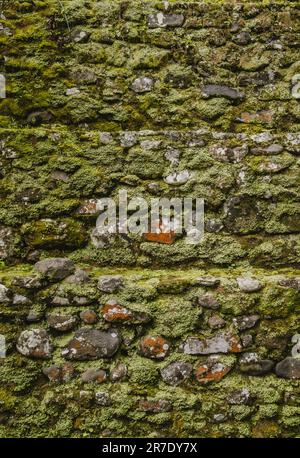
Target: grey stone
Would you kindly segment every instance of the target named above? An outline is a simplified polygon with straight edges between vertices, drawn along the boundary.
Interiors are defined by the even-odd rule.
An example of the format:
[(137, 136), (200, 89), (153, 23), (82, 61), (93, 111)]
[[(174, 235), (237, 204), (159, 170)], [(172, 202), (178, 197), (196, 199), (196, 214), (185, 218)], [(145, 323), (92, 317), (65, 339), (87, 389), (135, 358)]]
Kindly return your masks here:
[(269, 146), (268, 146), (265, 151), (268, 153), (273, 154), (278, 154), (282, 152), (283, 150), (283, 146), (279, 144), (273, 144)]
[(172, 363), (171, 363), (162, 369), (161, 370), (161, 375), (164, 382), (170, 385), (176, 386), (183, 382), (185, 380), (191, 375), (193, 368), (191, 364), (186, 362), (181, 361), (177, 361)]
[(175, 166), (179, 164), (179, 159), (181, 154), (180, 150), (171, 148), (165, 152), (165, 155), (164, 155), (167, 160), (170, 161), (171, 165)]
[(123, 284), (123, 277), (119, 275), (110, 275), (106, 276), (102, 276), (98, 278), (98, 289), (103, 292), (108, 293), (112, 293), (120, 289), (120, 288)]
[(52, 302), (53, 305), (58, 306), (63, 306), (70, 305), (70, 302), (68, 298), (59, 296), (54, 296), (51, 302)]
[(300, 379), (300, 358), (286, 357), (285, 359), (279, 362), (276, 366), (275, 371), (278, 377), (280, 377), (290, 379)]
[(240, 331), (242, 331), (254, 327), (260, 318), (258, 315), (248, 315), (250, 316), (246, 316), (238, 317), (233, 319), (233, 322)]
[(112, 143), (114, 139), (113, 138), (112, 134), (108, 132), (101, 132), (99, 135), (99, 140), (102, 144), (106, 145)]
[(238, 338), (229, 332), (224, 332), (213, 337), (200, 340), (196, 337), (190, 337), (180, 346), (180, 350), (187, 354), (196, 354), (204, 355), (218, 353), (235, 353), (240, 352), (242, 348)]
[(174, 172), (164, 178), (164, 180), (167, 184), (174, 185), (180, 185), (184, 184), (189, 180), (190, 176), (190, 172), (188, 170), (184, 170), (179, 172)]
[(13, 305), (17, 306), (22, 305), (27, 305), (31, 303), (30, 299), (25, 296), (24, 296), (20, 294), (15, 294), (13, 297)]
[(220, 306), (218, 302), (215, 297), (211, 294), (210, 293), (206, 293), (202, 295), (197, 297), (197, 304), (205, 308), (211, 309), (214, 310), (218, 309)]
[(2, 284), (0, 284), (0, 303), (9, 303), (10, 301), (10, 294), (11, 296), (9, 289)]
[(214, 233), (218, 232), (222, 230), (224, 226), (220, 220), (210, 219), (206, 221), (205, 222), (205, 229), (207, 232)]
[(262, 287), (261, 283), (257, 280), (249, 277), (239, 277), (238, 279), (237, 277), (237, 282), (238, 286), (241, 291), (250, 293), (252, 292), (256, 292), (262, 289)]
[(38, 322), (42, 320), (43, 316), (43, 312), (36, 310), (30, 310), (26, 318), (26, 321), (31, 322)]
[(117, 381), (122, 381), (126, 379), (128, 370), (126, 365), (122, 363), (119, 363), (111, 370), (110, 375), (110, 380), (114, 382)]
[(22, 355), (35, 358), (49, 358), (51, 355), (53, 349), (50, 337), (45, 329), (31, 329), (22, 331), (18, 339), (17, 345), (17, 349)]
[(218, 329), (223, 328), (226, 324), (226, 322), (221, 316), (217, 315), (211, 315), (213, 316), (209, 317), (208, 322), (209, 327), (213, 329)]
[(63, 171), (59, 170), (55, 170), (51, 173), (50, 177), (52, 180), (59, 181), (67, 182), (69, 179), (69, 175)]
[(143, 93), (151, 91), (153, 88), (154, 82), (152, 78), (143, 76), (144, 77), (139, 77), (134, 80), (131, 86), (131, 88), (134, 92), (139, 93)]
[(97, 329), (82, 328), (76, 331), (74, 336), (63, 350), (62, 354), (66, 359), (75, 360), (90, 360), (101, 358), (108, 358), (114, 355), (117, 351), (121, 343), (121, 339), (119, 335), (116, 331), (110, 330), (109, 332), (101, 331)]
[(23, 277), (19, 276), (21, 277), (15, 277), (12, 282), (12, 285), (15, 286), (27, 289), (37, 289), (41, 287), (42, 285), (42, 280), (40, 277), (36, 276), (27, 276)]
[(205, 97), (223, 97), (227, 98), (231, 100), (241, 100), (244, 98), (244, 94), (235, 89), (231, 88), (227, 86), (223, 85), (222, 85), (209, 84), (204, 86), (202, 92)]
[(119, 136), (120, 141), (120, 145), (123, 147), (131, 147), (138, 143), (138, 136), (136, 132), (133, 132), (128, 131), (121, 133)]
[(111, 399), (108, 393), (106, 392), (96, 392), (95, 395), (95, 400), (98, 405), (103, 406), (107, 406), (111, 405)]
[(274, 366), (274, 362), (270, 360), (266, 359), (260, 359), (257, 353), (245, 353), (240, 357), (239, 361), (240, 371), (248, 375), (255, 376), (260, 376), (270, 372)]
[(90, 282), (90, 278), (87, 272), (81, 269), (76, 269), (73, 275), (69, 276), (64, 280), (67, 282), (73, 284), (82, 284)]
[(220, 283), (220, 279), (216, 277), (206, 276), (208, 277), (198, 277), (195, 279), (195, 283), (198, 285), (202, 286), (211, 287), (218, 286)]
[(148, 17), (148, 26), (151, 28), (174, 27), (179, 27), (183, 24), (184, 18), (185, 17), (181, 14), (167, 14), (162, 12), (159, 12), (151, 14)]
[(228, 400), (229, 404), (238, 405), (246, 405), (250, 403), (251, 403), (251, 396), (249, 390), (245, 388), (242, 389), (233, 391), (227, 396), (227, 402)]
[(49, 314), (47, 317), (47, 321), (50, 327), (58, 331), (68, 331), (73, 329), (76, 325), (78, 320), (76, 316), (72, 315), (58, 314)]
[(32, 125), (38, 125), (44, 123), (50, 122), (52, 118), (52, 116), (49, 112), (45, 111), (35, 111), (31, 113), (30, 113), (27, 118), (27, 122)]
[(35, 269), (42, 275), (48, 279), (54, 281), (63, 279), (70, 275), (74, 272), (75, 267), (73, 261), (67, 258), (50, 258), (37, 262), (35, 265)]
[(251, 334), (241, 335), (241, 340), (243, 348), (247, 348), (248, 347), (252, 344), (253, 340), (253, 336)]
[(9, 227), (0, 226), (0, 260), (4, 260), (10, 257), (12, 253), (13, 241), (14, 235), (13, 230)]

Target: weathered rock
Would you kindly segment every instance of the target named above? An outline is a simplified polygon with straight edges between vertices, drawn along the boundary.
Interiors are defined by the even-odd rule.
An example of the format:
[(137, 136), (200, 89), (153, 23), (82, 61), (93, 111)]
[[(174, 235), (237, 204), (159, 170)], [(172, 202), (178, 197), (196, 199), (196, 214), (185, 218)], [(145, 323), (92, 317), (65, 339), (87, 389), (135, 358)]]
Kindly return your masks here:
[(169, 401), (164, 399), (152, 400), (143, 399), (139, 401), (139, 405), (138, 406), (139, 410), (147, 412), (156, 413), (166, 412), (171, 411), (172, 407)]
[(118, 381), (122, 381), (126, 379), (128, 370), (126, 365), (122, 363), (118, 363), (110, 372), (110, 380), (113, 382)]
[(143, 93), (151, 91), (153, 87), (154, 83), (153, 79), (149, 77), (147, 77), (143, 76), (145, 77), (140, 77), (135, 79), (132, 84), (131, 87), (132, 90), (137, 93)]
[(239, 363), (240, 371), (249, 375), (258, 376), (263, 375), (271, 371), (274, 365), (273, 361), (265, 359), (260, 359), (257, 353), (244, 353), (239, 359)]
[(88, 283), (90, 282), (90, 278), (87, 272), (81, 269), (76, 269), (73, 275), (68, 276), (65, 280), (67, 282), (73, 284), (83, 284)]
[(258, 315), (251, 315), (247, 316), (243, 316), (239, 317), (233, 319), (233, 322), (240, 331), (242, 331), (254, 327), (260, 318)]
[(96, 313), (92, 310), (85, 310), (80, 313), (80, 317), (83, 322), (87, 324), (93, 324), (97, 322), (98, 321), (98, 317)]
[(48, 377), (49, 381), (53, 382), (57, 382), (61, 380), (61, 367), (58, 365), (52, 365), (43, 369), (43, 372), (46, 377)]
[(237, 353), (241, 352), (242, 348), (238, 337), (228, 332), (217, 335), (213, 337), (200, 340), (196, 337), (190, 337), (180, 346), (180, 350), (187, 354), (198, 354), (202, 355), (218, 353)]
[(202, 286), (211, 287), (218, 286), (220, 283), (220, 279), (215, 277), (198, 277), (195, 279), (195, 283), (198, 285)]
[(139, 312), (135, 312), (128, 309), (120, 305), (114, 300), (109, 300), (103, 307), (101, 311), (103, 317), (105, 321), (113, 323), (135, 324), (139, 324), (146, 323), (150, 321), (150, 317), (147, 313)]
[(218, 302), (213, 295), (209, 293), (205, 293), (197, 298), (197, 304), (205, 308), (211, 309), (214, 310), (218, 309), (220, 306)]
[(70, 88), (66, 89), (65, 95), (68, 96), (70, 96), (75, 95), (80, 93), (80, 89), (79, 88), (75, 86), (75, 87)]
[(184, 18), (185, 17), (181, 14), (168, 14), (161, 12), (157, 12), (159, 13), (154, 13), (149, 15), (148, 18), (148, 25), (150, 28), (175, 27), (179, 27), (183, 24)]
[(42, 287), (42, 279), (38, 276), (18, 276), (20, 277), (15, 277), (12, 281), (12, 285), (15, 286), (27, 289), (37, 289), (41, 287)]
[(288, 278), (280, 279), (278, 282), (279, 285), (292, 288), (298, 290), (296, 291), (300, 291), (300, 278), (294, 277), (290, 278)]
[(75, 370), (72, 364), (68, 362), (61, 365), (52, 365), (43, 369), (43, 371), (44, 375), (48, 377), (49, 381), (58, 382), (67, 382), (71, 380), (74, 376), (75, 374)]
[(121, 339), (118, 333), (113, 330), (106, 332), (95, 329), (82, 328), (75, 332), (74, 337), (70, 340), (65, 349), (63, 349), (62, 354), (66, 359), (75, 360), (85, 360), (103, 358), (108, 358), (114, 355), (117, 351), (121, 343)]
[(144, 356), (148, 358), (155, 359), (163, 359), (169, 352), (170, 348), (170, 344), (163, 337), (159, 336), (150, 336), (148, 335), (141, 340), (139, 345), (140, 353)]
[(49, 358), (51, 355), (53, 349), (50, 337), (45, 329), (31, 329), (22, 331), (18, 339), (17, 345), (17, 349), (22, 355), (35, 358)]
[(121, 133), (119, 136), (120, 140), (120, 144), (122, 147), (126, 147), (126, 148), (134, 146), (138, 141), (138, 136), (136, 132), (133, 132), (128, 131)]
[(67, 277), (72, 274), (75, 268), (73, 261), (67, 258), (50, 258), (37, 262), (35, 265), (36, 270), (42, 275), (48, 279), (52, 281), (56, 281), (61, 280)]
[(2, 284), (0, 284), (0, 303), (9, 303), (11, 299), (11, 294), (8, 288), (6, 287)]
[(47, 321), (49, 325), (51, 328), (61, 332), (66, 331), (72, 330), (76, 325), (78, 320), (76, 316), (72, 315), (60, 314), (49, 314), (47, 317)]
[(208, 323), (209, 327), (213, 329), (219, 329), (225, 326), (226, 325), (226, 321), (220, 316), (215, 314), (210, 317), (209, 316)]
[(31, 322), (38, 322), (42, 320), (43, 318), (43, 312), (39, 310), (35, 310), (33, 309), (31, 310), (30, 310), (26, 318), (26, 321)]
[(300, 379), (300, 359), (291, 357), (286, 357), (286, 358), (278, 363), (275, 368), (275, 371), (278, 377), (280, 377), (290, 379)]
[(120, 289), (120, 288), (123, 284), (123, 277), (119, 275), (109, 275), (105, 276), (99, 277), (98, 282), (98, 289), (103, 292), (107, 293), (111, 293), (115, 292)]
[(209, 84), (204, 86), (202, 91), (204, 96), (207, 97), (213, 97), (215, 96), (220, 97), (224, 97), (233, 100), (241, 100), (244, 98), (244, 94), (235, 89), (231, 88), (227, 86), (223, 85), (222, 85)]
[(207, 359), (205, 363), (203, 363), (196, 368), (195, 372), (195, 376), (197, 380), (200, 384), (205, 384), (213, 382), (217, 382), (221, 380), (232, 368), (234, 364), (227, 364), (220, 361), (219, 357), (212, 356)]
[(104, 370), (100, 369), (96, 369), (90, 368), (92, 369), (88, 369), (84, 372), (83, 372), (81, 376), (81, 380), (86, 383), (91, 382), (103, 383), (107, 378), (107, 374)]
[(13, 305), (17, 306), (24, 305), (24, 306), (30, 304), (31, 302), (31, 300), (25, 296), (24, 296), (20, 294), (15, 294), (13, 297)]
[(189, 180), (190, 176), (190, 172), (188, 170), (184, 170), (179, 172), (174, 172), (169, 175), (166, 177), (164, 179), (165, 182), (170, 185), (180, 185), (184, 184)]
[(96, 404), (97, 404), (104, 407), (107, 406), (111, 405), (112, 402), (110, 397), (108, 393), (106, 392), (96, 392), (95, 395), (95, 400)]
[(250, 393), (248, 389), (244, 388), (243, 389), (235, 390), (230, 393), (227, 397), (227, 402), (228, 400), (229, 404), (238, 405), (248, 404), (252, 401)]
[(262, 289), (262, 285), (261, 284), (258, 280), (248, 277), (239, 277), (238, 279), (237, 277), (237, 282), (238, 286), (241, 291), (250, 293), (252, 292), (256, 292)]
[(176, 386), (180, 384), (184, 381), (189, 378), (193, 368), (191, 364), (186, 362), (180, 361), (176, 361), (166, 366), (160, 371), (162, 378), (164, 382), (170, 385)]

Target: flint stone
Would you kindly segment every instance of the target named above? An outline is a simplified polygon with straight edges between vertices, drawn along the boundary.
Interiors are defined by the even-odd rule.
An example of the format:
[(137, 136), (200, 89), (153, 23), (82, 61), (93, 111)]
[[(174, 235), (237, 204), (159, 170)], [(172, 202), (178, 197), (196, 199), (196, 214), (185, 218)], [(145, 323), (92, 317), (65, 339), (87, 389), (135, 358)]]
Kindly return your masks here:
[(154, 13), (149, 15), (148, 18), (148, 26), (151, 28), (176, 27), (180, 27), (183, 23), (185, 17), (181, 14), (166, 14), (162, 12), (157, 12), (159, 13)]
[(237, 90), (224, 85), (222, 85), (208, 84), (203, 87), (203, 95), (207, 97), (224, 97), (233, 100), (240, 100), (244, 98), (244, 94), (239, 92)]
[(148, 77), (139, 77), (134, 80), (131, 86), (131, 88), (134, 92), (138, 93), (142, 93), (151, 91), (153, 87), (154, 83), (153, 79)]
[(91, 360), (101, 358), (108, 358), (113, 356), (117, 351), (121, 343), (121, 337), (113, 330), (106, 332), (95, 329), (82, 328), (75, 332), (74, 337), (70, 340), (65, 349), (63, 349), (62, 354), (66, 359), (75, 360)]
[(300, 379), (300, 359), (291, 357), (287, 357), (276, 365), (275, 371), (278, 377), (280, 377), (290, 379)]
[(178, 385), (188, 378), (192, 372), (193, 368), (191, 364), (186, 362), (181, 361), (177, 361), (172, 363), (171, 363), (162, 369), (161, 370), (161, 375), (164, 382), (170, 385), (176, 386)]
[(35, 358), (46, 358), (50, 357), (53, 348), (50, 337), (45, 329), (31, 329), (22, 331), (18, 339), (17, 345), (17, 349), (22, 355)]
[(73, 261), (67, 258), (50, 258), (37, 262), (35, 265), (35, 269), (42, 275), (53, 281), (61, 280), (67, 277), (73, 273), (75, 268)]
[(186, 354), (199, 354), (204, 355), (218, 353), (236, 353), (241, 351), (242, 347), (238, 338), (230, 333), (222, 333), (213, 337), (201, 340), (195, 337), (190, 337), (180, 346), (180, 350), (181, 350)]
[(112, 293), (118, 290), (123, 284), (123, 277), (119, 275), (115, 275), (117, 276), (105, 276), (99, 277), (98, 282), (98, 289), (103, 292), (108, 293)]
[(258, 280), (248, 277), (243, 277), (245, 278), (240, 277), (236, 279), (238, 280), (237, 281), (239, 289), (244, 292), (256, 292), (262, 289), (262, 285), (261, 284)]
[(237, 326), (237, 328), (241, 331), (254, 327), (258, 321), (260, 317), (257, 315), (249, 315), (251, 316), (246, 316), (238, 317), (233, 319), (233, 323)]

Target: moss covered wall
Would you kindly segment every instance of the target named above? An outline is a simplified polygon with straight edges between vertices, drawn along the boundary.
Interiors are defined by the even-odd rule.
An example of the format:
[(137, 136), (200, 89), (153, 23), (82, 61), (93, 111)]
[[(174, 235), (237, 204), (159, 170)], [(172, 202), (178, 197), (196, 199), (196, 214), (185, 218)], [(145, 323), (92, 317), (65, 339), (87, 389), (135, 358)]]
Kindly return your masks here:
[[(0, 1), (0, 73), (6, 77), (6, 99), (0, 99), (0, 332), (7, 340), (7, 357), (0, 359), (0, 437), (162, 437), (296, 437), (300, 432), (299, 393), (300, 363), (296, 333), (300, 333), (299, 153), (300, 147), (299, 121), (300, 117), (299, 2), (185, 2), (52, 0), (22, 1)], [(184, 236), (164, 237), (99, 234), (95, 229), (99, 197), (117, 197), (120, 189), (126, 189), (129, 197), (201, 197), (205, 199), (205, 237), (200, 245), (188, 245)]]

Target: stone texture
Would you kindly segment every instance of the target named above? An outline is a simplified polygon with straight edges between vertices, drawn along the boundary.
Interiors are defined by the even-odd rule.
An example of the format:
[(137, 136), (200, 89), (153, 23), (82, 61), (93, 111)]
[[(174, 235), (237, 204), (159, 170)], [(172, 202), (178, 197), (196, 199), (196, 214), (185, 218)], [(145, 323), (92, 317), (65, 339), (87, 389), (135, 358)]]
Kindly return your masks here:
[(183, 352), (187, 354), (196, 355), (203, 355), (217, 353), (237, 353), (241, 352), (242, 348), (240, 343), (238, 337), (228, 332), (222, 333), (210, 338), (200, 340), (196, 337), (189, 337), (180, 347)]
[(47, 259), (40, 261), (35, 264), (35, 268), (38, 272), (40, 274), (48, 279), (52, 281), (56, 281), (61, 280), (72, 274), (74, 270), (74, 263), (70, 259), (66, 258), (50, 258), (52, 259)]
[(34, 358), (49, 358), (51, 355), (53, 349), (51, 340), (46, 330), (42, 329), (29, 329), (31, 330), (26, 330), (21, 333), (18, 339), (17, 345), (17, 349), (22, 355)]
[(249, 375), (256, 376), (262, 376), (271, 371), (274, 365), (274, 362), (270, 360), (260, 358), (257, 353), (244, 353), (239, 359), (239, 365), (240, 371)]
[(286, 358), (278, 363), (277, 364), (275, 370), (278, 377), (280, 377), (290, 379), (299, 379), (300, 377), (300, 359), (298, 359), (290, 357), (286, 357)]
[(244, 94), (233, 88), (227, 87), (229, 86), (222, 85), (208, 84), (210, 85), (205, 85), (202, 90), (204, 96), (209, 97), (219, 96), (220, 97), (224, 97), (234, 101), (243, 99), (244, 98)]
[(176, 386), (188, 379), (192, 372), (192, 364), (181, 361), (176, 361), (166, 366), (160, 371), (162, 378), (164, 382), (170, 385)]
[(110, 300), (102, 307), (101, 312), (103, 317), (105, 321), (112, 323), (139, 324), (146, 323), (150, 321), (149, 315), (145, 313), (140, 313), (132, 311), (127, 308), (120, 305), (114, 300)]
[(83, 322), (87, 324), (95, 324), (98, 320), (97, 313), (92, 310), (85, 310), (80, 313), (80, 317)]
[(157, 12), (159, 13), (154, 13), (148, 16), (148, 23), (149, 27), (153, 28), (170, 27), (177, 27), (181, 26), (184, 20), (184, 16), (181, 14), (168, 14), (161, 12)]
[(262, 287), (261, 283), (257, 280), (249, 277), (243, 277), (245, 278), (239, 277), (237, 280), (238, 286), (241, 291), (250, 293), (259, 291)]
[(209, 383), (221, 381), (220, 380), (227, 375), (232, 368), (233, 364), (223, 363), (217, 356), (211, 356), (203, 363), (198, 366), (195, 371), (195, 377), (200, 384), (205, 385)]
[(139, 348), (142, 355), (148, 358), (155, 359), (162, 359), (166, 357), (170, 349), (170, 345), (167, 340), (160, 336), (150, 336), (146, 336), (140, 341)]
[(119, 275), (109, 275), (105, 276), (99, 277), (98, 282), (98, 287), (100, 291), (107, 293), (112, 293), (118, 290), (123, 284), (123, 277)]
[(70, 340), (65, 349), (63, 349), (62, 354), (65, 358), (72, 360), (91, 360), (101, 358), (110, 358), (116, 353), (121, 343), (121, 339), (118, 333), (114, 331), (105, 332), (95, 329), (82, 328), (75, 332), (74, 337)]
[(126, 379), (128, 371), (127, 367), (126, 365), (122, 363), (118, 363), (110, 372), (110, 376), (109, 377), (112, 382), (122, 381)]
[[(154, 82), (153, 79), (145, 76), (144, 77), (140, 77), (134, 80), (131, 86), (132, 90), (137, 93), (143, 93), (151, 91), (153, 87)], [(132, 146), (132, 144), (128, 145), (131, 146)], [(126, 145), (121, 145), (124, 146)]]
[(61, 332), (68, 331), (72, 330), (76, 325), (78, 321), (77, 317), (73, 315), (59, 314), (48, 314), (47, 319), (48, 324), (51, 328)]
[(90, 368), (92, 369), (87, 369), (86, 371), (82, 373), (81, 378), (81, 380), (85, 383), (92, 382), (103, 383), (107, 379), (107, 375), (105, 371), (101, 369), (96, 369)]
[(216, 298), (210, 293), (207, 293), (201, 296), (198, 296), (197, 300), (197, 304), (203, 307), (208, 309), (215, 310), (219, 308), (220, 306)]

